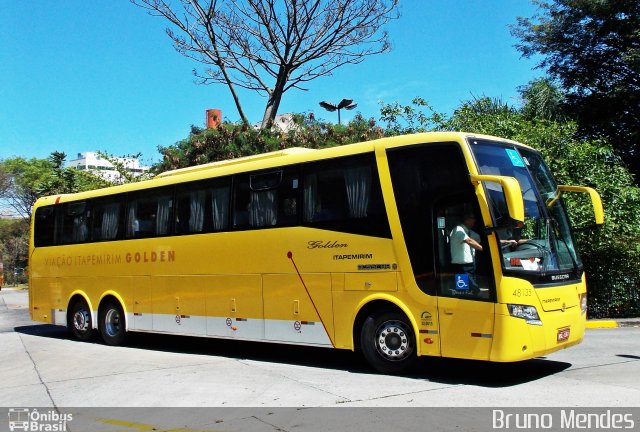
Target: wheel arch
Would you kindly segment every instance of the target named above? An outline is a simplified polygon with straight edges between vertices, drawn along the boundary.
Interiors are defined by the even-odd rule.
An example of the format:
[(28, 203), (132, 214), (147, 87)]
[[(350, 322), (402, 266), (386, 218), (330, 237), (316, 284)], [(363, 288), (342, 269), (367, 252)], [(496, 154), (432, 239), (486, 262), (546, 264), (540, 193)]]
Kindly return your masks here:
[(129, 320), (128, 318), (126, 304), (121, 296), (115, 291), (110, 290), (103, 293), (99, 300), (98, 313), (99, 314), (102, 307), (108, 300), (113, 300), (117, 301), (122, 309), (124, 316), (125, 324), (125, 328), (128, 332), (129, 328)]
[(375, 312), (386, 311), (393, 311), (398, 312), (404, 315), (413, 328), (416, 348), (416, 354), (420, 357), (419, 329), (416, 321), (410, 312), (409, 308), (395, 297), (386, 295), (378, 295), (363, 299), (359, 304), (352, 325), (352, 344), (354, 351), (359, 349), (360, 343), (360, 332), (365, 321), (368, 316)]
[(67, 323), (69, 322), (70, 316), (72, 309), (73, 304), (79, 300), (84, 301), (87, 305), (89, 309), (89, 313), (91, 314), (91, 328), (96, 329), (97, 327), (95, 326), (97, 313), (94, 309), (91, 301), (88, 295), (83, 291), (79, 290), (75, 290), (69, 295), (69, 299), (67, 303), (67, 309), (66, 313), (67, 319)]

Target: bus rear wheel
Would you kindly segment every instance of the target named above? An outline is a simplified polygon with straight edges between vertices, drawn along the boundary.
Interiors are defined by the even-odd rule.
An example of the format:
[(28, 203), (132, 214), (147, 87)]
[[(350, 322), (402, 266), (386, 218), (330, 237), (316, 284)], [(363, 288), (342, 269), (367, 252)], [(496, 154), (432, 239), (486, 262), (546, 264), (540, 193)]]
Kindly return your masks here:
[(113, 299), (109, 299), (101, 306), (99, 316), (99, 327), (102, 338), (107, 345), (115, 346), (124, 344), (126, 337), (126, 333), (125, 318), (123, 310), (119, 302)]
[(417, 358), (415, 336), (413, 329), (407, 318), (403, 314), (393, 311), (375, 312), (367, 317), (361, 329), (360, 346), (363, 355), (368, 363), (377, 371), (381, 373), (394, 374), (405, 371), (413, 365)]
[(78, 299), (73, 303), (67, 316), (67, 326), (73, 336), (77, 339), (83, 341), (87, 341), (91, 340), (94, 334), (91, 317), (91, 312), (86, 302), (82, 299)]

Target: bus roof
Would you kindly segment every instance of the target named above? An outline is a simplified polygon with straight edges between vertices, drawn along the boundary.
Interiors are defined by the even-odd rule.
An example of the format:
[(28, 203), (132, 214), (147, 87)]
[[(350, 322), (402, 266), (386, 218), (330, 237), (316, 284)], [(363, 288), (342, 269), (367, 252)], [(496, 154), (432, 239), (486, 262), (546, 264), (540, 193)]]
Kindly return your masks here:
[(292, 155), (318, 151), (319, 150), (297, 147), (254, 155), (219, 161), (183, 168), (164, 172), (157, 175), (156, 178), (160, 178), (207, 170), (220, 167), (241, 164), (248, 162)]
[(164, 172), (149, 180), (71, 194), (61, 194), (38, 199), (34, 207), (90, 198), (128, 192), (150, 188), (165, 186), (182, 182), (195, 181), (201, 179), (235, 174), (240, 172), (258, 170), (299, 163), (324, 159), (328, 159), (372, 151), (377, 147), (389, 148), (415, 144), (454, 141), (460, 141), (467, 138), (484, 138), (502, 142), (508, 144), (531, 148), (526, 145), (499, 137), (461, 132), (426, 132), (379, 139), (346, 145), (330, 147), (323, 149), (312, 149), (296, 147), (260, 154), (220, 161)]

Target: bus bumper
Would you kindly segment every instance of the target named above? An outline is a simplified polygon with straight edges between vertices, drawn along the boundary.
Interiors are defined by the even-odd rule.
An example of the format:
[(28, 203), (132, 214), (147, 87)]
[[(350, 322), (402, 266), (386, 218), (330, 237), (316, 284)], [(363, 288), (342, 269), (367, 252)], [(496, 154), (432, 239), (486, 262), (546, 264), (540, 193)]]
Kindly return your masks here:
[(541, 325), (531, 324), (523, 319), (510, 316), (506, 305), (500, 303), (497, 307), (494, 336), (490, 359), (491, 361), (500, 362), (508, 362), (525, 360), (545, 355), (580, 343), (584, 337), (586, 325), (586, 317), (579, 306), (570, 308), (564, 311), (555, 311), (547, 312), (539, 311), (540, 315)]

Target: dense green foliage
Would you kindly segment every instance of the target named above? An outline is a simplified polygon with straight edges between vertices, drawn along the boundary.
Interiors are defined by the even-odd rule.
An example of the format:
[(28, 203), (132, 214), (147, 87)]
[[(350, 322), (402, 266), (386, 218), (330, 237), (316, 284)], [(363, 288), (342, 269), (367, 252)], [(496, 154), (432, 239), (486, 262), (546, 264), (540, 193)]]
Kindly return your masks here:
[(0, 258), (4, 265), (4, 279), (6, 285), (12, 285), (26, 282), (26, 277), (23, 271), (16, 272), (16, 269), (23, 269), (27, 267), (29, 225), (27, 220), (23, 219), (0, 219)]
[(19, 281), (26, 279), (22, 274), (15, 275), (13, 271), (27, 267), (29, 224), (32, 206), (39, 197), (48, 195), (77, 192), (108, 186), (110, 183), (97, 176), (87, 172), (64, 167), (65, 153), (53, 152), (48, 159), (33, 158), (28, 160), (20, 157), (12, 158), (0, 161), (0, 197), (4, 206), (8, 206), (17, 217), (6, 219), (0, 219), (0, 257), (4, 264), (5, 278), (6, 282), (13, 282), (18, 275)]
[(187, 138), (171, 146), (158, 148), (163, 157), (161, 162), (152, 168), (157, 173), (173, 169), (260, 153), (280, 150), (293, 147), (320, 148), (365, 141), (383, 136), (384, 131), (375, 125), (375, 121), (365, 119), (359, 115), (347, 125), (336, 125), (316, 120), (313, 116), (294, 115), (293, 121), (294, 125), (287, 132), (276, 129), (256, 129), (244, 124), (225, 123), (218, 128), (205, 130), (192, 126), (191, 132)]
[(0, 172), (7, 182), (7, 186), (3, 191), (1, 198), (5, 199), (17, 214), (24, 218), (30, 218), (31, 208), (37, 199), (42, 196), (76, 192), (109, 186), (110, 183), (92, 173), (64, 167), (64, 162), (66, 157), (64, 153), (53, 152), (48, 159), (33, 158), (28, 160), (21, 157), (10, 158), (0, 162)]
[(541, 59), (538, 65), (547, 70), (551, 78), (557, 81), (565, 91), (564, 110), (576, 120), (580, 134), (585, 137), (606, 137), (633, 172), (640, 172), (640, 2), (636, 0), (536, 0), (540, 12), (532, 18), (519, 18), (513, 32), (521, 41), (517, 48), (527, 57), (535, 56)]

